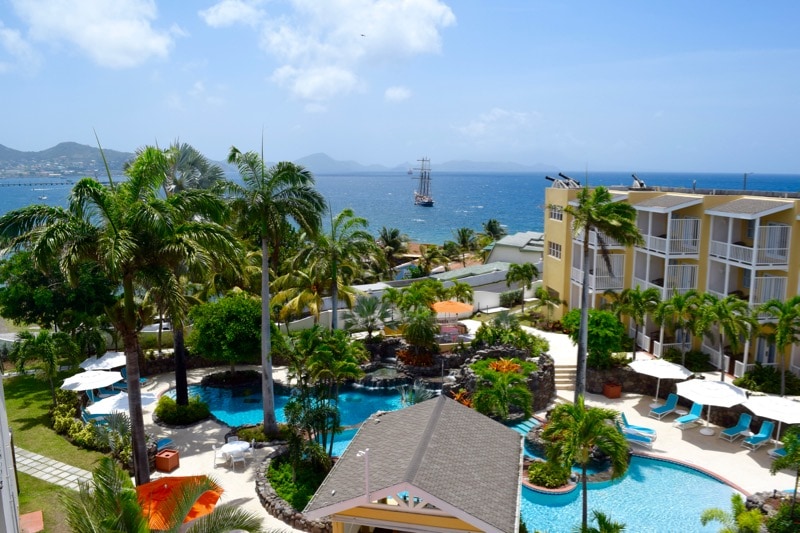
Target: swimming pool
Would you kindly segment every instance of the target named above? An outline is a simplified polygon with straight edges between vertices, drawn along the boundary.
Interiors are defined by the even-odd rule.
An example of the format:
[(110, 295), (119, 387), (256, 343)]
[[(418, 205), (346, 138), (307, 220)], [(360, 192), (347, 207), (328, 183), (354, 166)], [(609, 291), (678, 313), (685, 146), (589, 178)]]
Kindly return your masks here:
[[(263, 404), (260, 386), (249, 388), (222, 388), (193, 385), (189, 387), (189, 396), (198, 396), (209, 405), (212, 415), (221, 422), (231, 427), (263, 423)], [(390, 411), (402, 408), (400, 393), (395, 389), (369, 389), (349, 386), (341, 388), (339, 396), (339, 404), (342, 426), (352, 426), (360, 424), (376, 411)], [(275, 401), (276, 417), (279, 422), (285, 422), (283, 410), (290, 396), (289, 389), (281, 386), (275, 386)], [(174, 398), (175, 392), (172, 388), (167, 394)]]
[[(638, 533), (660, 533), (674, 531), (709, 532), (718, 531), (720, 525), (712, 523), (705, 527), (700, 524), (699, 516), (707, 508), (718, 507), (728, 511), (733, 488), (699, 471), (667, 461), (634, 456), (627, 473), (622, 479), (611, 482), (589, 483), (588, 503), (590, 520), (592, 510), (602, 511), (613, 520), (626, 524), (626, 531), (634, 531)], [(521, 513), (529, 531), (540, 531), (550, 533), (570, 532), (581, 522), (581, 489), (558, 495), (545, 494), (523, 487)]]

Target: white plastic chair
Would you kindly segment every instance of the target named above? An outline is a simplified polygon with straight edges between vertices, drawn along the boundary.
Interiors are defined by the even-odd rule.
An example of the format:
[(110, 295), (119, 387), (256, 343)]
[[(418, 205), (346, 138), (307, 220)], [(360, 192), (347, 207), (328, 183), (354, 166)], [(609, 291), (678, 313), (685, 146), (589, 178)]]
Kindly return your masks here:
[(214, 445), (212, 443), (212, 448), (214, 457), (213, 462), (213, 467), (216, 468), (219, 461), (222, 461), (222, 464), (226, 464), (228, 460), (224, 453)]
[(227, 437), (226, 442), (234, 442), (239, 440), (238, 436), (233, 435)]
[(250, 457), (252, 459), (256, 458), (255, 457), (255, 439), (252, 439), (249, 448), (245, 451), (245, 455)]
[(246, 467), (246, 459), (243, 451), (235, 450), (228, 453), (229, 461), (231, 462), (231, 466), (234, 471), (237, 463), (241, 463), (244, 470)]

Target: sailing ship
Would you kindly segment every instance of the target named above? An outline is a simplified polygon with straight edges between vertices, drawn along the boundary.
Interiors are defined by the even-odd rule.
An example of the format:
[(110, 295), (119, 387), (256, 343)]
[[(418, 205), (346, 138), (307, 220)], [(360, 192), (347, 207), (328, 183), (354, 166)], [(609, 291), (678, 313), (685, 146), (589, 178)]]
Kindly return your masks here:
[(431, 178), (430, 175), (430, 160), (424, 157), (418, 161), (421, 163), (419, 170), (419, 176), (416, 178), (418, 181), (417, 189), (414, 193), (414, 204), (425, 207), (431, 207), (435, 204), (430, 191)]

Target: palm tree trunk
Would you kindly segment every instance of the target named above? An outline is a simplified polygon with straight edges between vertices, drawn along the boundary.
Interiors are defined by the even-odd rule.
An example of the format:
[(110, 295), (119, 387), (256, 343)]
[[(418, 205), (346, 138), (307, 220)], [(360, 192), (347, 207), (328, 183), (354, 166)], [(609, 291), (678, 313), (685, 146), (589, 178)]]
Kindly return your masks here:
[(588, 266), (589, 256), (589, 227), (584, 227), (582, 283), (581, 298), (581, 316), (579, 330), (577, 353), (577, 364), (575, 394), (575, 403), (577, 403), (579, 397), (585, 394), (586, 385), (587, 363), (588, 332), (589, 286), (589, 270)]
[(184, 335), (184, 328), (182, 324), (177, 323), (173, 323), (173, 340), (175, 364), (176, 394), (176, 404), (184, 406), (188, 405), (188, 385), (186, 361)]
[(726, 369), (724, 367), (724, 335), (720, 332), (719, 350), (720, 358), (720, 381), (725, 382), (725, 373)]
[(639, 327), (639, 323), (634, 320), (635, 325), (634, 332), (632, 356), (632, 360), (634, 361), (636, 360), (637, 346), (638, 335)]
[(335, 330), (338, 329), (338, 285), (337, 274), (338, 276), (336, 260), (335, 257), (332, 263), (332, 278), (331, 303), (332, 307), (331, 324), (331, 330)]
[(136, 484), (141, 485), (150, 481), (149, 461), (147, 451), (141, 399), (138, 337), (135, 328), (135, 310), (133, 281), (132, 276), (127, 276), (123, 279), (124, 315), (122, 333), (126, 357), (127, 385), (129, 399), (134, 473)]
[(586, 531), (588, 524), (588, 503), (587, 480), (587, 473), (586, 464), (582, 464), (582, 473), (581, 477), (582, 481), (582, 531)]
[(277, 434), (278, 428), (275, 414), (273, 374), (271, 356), (270, 320), (269, 260), (268, 242), (265, 231), (262, 235), (262, 296), (261, 339), (262, 369), (262, 388), (264, 423), (264, 431), (267, 436)]

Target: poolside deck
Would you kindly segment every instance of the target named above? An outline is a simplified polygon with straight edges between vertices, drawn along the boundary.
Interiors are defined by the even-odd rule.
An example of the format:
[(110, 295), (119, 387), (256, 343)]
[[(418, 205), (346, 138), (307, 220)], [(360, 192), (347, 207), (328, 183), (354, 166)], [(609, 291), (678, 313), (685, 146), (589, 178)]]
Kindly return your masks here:
[[(679, 461), (710, 472), (736, 486), (746, 493), (788, 489), (794, 486), (794, 478), (789, 472), (781, 472), (774, 476), (769, 473), (771, 460), (767, 453), (770, 446), (766, 445), (755, 451), (750, 451), (740, 446), (740, 441), (731, 443), (717, 437), (720, 428), (712, 426), (716, 431), (714, 436), (702, 436), (696, 428), (682, 431), (671, 426), (675, 415), (666, 417), (661, 421), (647, 417), (652, 398), (636, 394), (623, 394), (621, 398), (612, 400), (601, 395), (587, 394), (588, 405), (601, 405), (625, 412), (631, 423), (651, 427), (657, 430), (658, 438), (652, 450), (634, 449), (638, 454)], [(254, 465), (259, 464), (266, 453), (264, 449), (256, 451), (256, 460), (247, 462), (247, 469), (238, 468), (235, 472), (226, 466), (215, 466), (212, 445), (220, 445), (230, 428), (213, 420), (206, 421), (186, 429), (174, 429), (164, 428), (152, 422), (152, 409), (145, 409), (145, 422), (148, 432), (159, 438), (171, 437), (180, 449), (180, 466), (169, 475), (207, 474), (215, 477), (224, 490), (221, 503), (234, 503), (264, 518), (264, 527), (295, 532), (263, 510), (255, 493)], [(551, 354), (558, 365), (575, 366), (576, 349), (566, 335), (532, 330), (551, 341)], [(153, 377), (142, 387), (144, 391), (160, 394), (175, 386), (174, 372)], [(198, 383), (209, 369), (189, 370), (189, 383)], [(572, 401), (574, 391), (562, 388), (557, 391), (560, 400)], [(275, 368), (276, 381), (285, 380), (285, 369)], [(167, 474), (154, 473), (154, 477)]]

